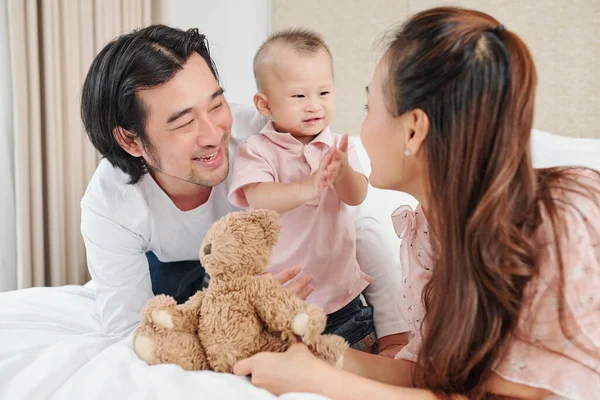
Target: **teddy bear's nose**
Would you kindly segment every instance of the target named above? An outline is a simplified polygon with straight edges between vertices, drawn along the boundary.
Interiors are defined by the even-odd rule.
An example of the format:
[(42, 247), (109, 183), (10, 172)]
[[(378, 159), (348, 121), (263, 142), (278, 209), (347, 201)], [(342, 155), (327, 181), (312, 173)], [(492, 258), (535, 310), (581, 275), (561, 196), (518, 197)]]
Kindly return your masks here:
[(211, 244), (207, 244), (204, 248), (204, 250), (203, 250), (205, 255), (209, 255), (211, 254), (211, 250), (212, 248)]

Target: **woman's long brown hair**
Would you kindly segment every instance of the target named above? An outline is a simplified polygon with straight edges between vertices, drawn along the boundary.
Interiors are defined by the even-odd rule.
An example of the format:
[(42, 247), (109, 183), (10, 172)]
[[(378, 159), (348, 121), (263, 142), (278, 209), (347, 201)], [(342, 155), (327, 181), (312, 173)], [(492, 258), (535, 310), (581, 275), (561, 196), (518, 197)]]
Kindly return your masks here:
[[(591, 187), (576, 181), (577, 174), (568, 169), (534, 170), (530, 150), (530, 134), (533, 122), (536, 82), (536, 71), (530, 52), (518, 36), (501, 26), (497, 20), (484, 13), (456, 8), (444, 7), (425, 11), (414, 16), (394, 33), (385, 56), (389, 64), (389, 77), (384, 88), (390, 100), (391, 110), (396, 117), (414, 109), (422, 109), (430, 120), (430, 129), (424, 146), (427, 162), (428, 194), (427, 215), (435, 238), (434, 249), (436, 264), (422, 297), (425, 307), (424, 336), (414, 380), (417, 385), (445, 394), (460, 393), (476, 399), (484, 396), (484, 384), (510, 335), (515, 334), (527, 284), (538, 272), (538, 249), (534, 234), (542, 221), (543, 212), (550, 216), (556, 239), (561, 231), (559, 204), (551, 195), (553, 189), (560, 187), (593, 196)], [(566, 308), (563, 297), (559, 310), (563, 332), (571, 339), (563, 320)], [(564, 269), (557, 239), (557, 249), (561, 273)]]

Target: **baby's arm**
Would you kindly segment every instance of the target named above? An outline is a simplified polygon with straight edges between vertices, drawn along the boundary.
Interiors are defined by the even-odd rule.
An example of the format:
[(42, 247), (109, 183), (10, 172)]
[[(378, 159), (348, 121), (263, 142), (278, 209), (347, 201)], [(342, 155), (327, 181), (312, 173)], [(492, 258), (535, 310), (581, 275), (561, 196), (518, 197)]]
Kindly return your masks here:
[(282, 183), (266, 182), (250, 184), (243, 188), (244, 194), (250, 207), (256, 209), (270, 209), (282, 213), (295, 209), (318, 195), (310, 181), (312, 177), (307, 180), (298, 182), (288, 183)]
[(334, 182), (334, 187), (339, 198), (342, 202), (350, 206), (356, 206), (361, 204), (366, 198), (368, 187), (368, 182), (366, 177), (361, 173), (356, 171), (350, 164), (348, 154), (348, 135), (344, 135), (341, 141), (334, 157), (334, 162), (339, 161), (340, 165), (338, 174)]
[(348, 165), (347, 170), (343, 173), (339, 175), (334, 184), (334, 187), (339, 198), (342, 202), (350, 206), (356, 206), (361, 204), (366, 197), (368, 188), (368, 181), (364, 175), (355, 171), (352, 167)]
[(282, 213), (293, 210), (318, 196), (321, 191), (333, 183), (333, 177), (325, 173), (327, 166), (331, 161), (333, 154), (328, 152), (327, 155), (322, 159), (318, 170), (306, 179), (298, 182), (289, 183), (263, 182), (249, 184), (243, 187), (244, 195), (250, 207), (256, 209), (270, 209)]

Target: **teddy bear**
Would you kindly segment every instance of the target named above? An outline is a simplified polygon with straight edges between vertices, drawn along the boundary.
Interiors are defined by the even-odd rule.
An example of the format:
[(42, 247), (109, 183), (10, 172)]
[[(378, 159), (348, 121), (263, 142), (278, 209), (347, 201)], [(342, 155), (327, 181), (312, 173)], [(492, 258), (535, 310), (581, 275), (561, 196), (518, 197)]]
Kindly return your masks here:
[(318, 306), (306, 304), (283, 287), (268, 274), (260, 275), (266, 271), (273, 247), (277, 242), (280, 229), (277, 212), (267, 210), (233, 211), (212, 224), (200, 248), (200, 261), (211, 279), (208, 288), (198, 292), (183, 304), (177, 305), (173, 298), (165, 295), (159, 295), (149, 301), (142, 310), (141, 323), (134, 333), (134, 349), (140, 358), (150, 364), (174, 363), (187, 370), (213, 370), (219, 372), (231, 372), (236, 362), (262, 351), (283, 352), (300, 338), (316, 356), (340, 368), (348, 345), (340, 336), (322, 334), (326, 324), (326, 316)]

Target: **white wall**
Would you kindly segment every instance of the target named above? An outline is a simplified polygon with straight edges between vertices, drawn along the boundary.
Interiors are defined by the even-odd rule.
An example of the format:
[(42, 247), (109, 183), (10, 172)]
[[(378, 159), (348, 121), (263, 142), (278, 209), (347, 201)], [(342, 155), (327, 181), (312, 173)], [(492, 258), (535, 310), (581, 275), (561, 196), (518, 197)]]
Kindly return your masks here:
[(7, 10), (7, 0), (0, 0), (0, 183), (3, 187), (0, 191), (0, 292), (15, 289), (17, 284), (16, 271), (16, 247), (14, 173), (14, 144), (12, 128), (12, 93)]
[(170, 4), (168, 24), (183, 29), (196, 28), (207, 37), (212, 55), (217, 65), (222, 84), (226, 92), (226, 96), (229, 102), (251, 104), (253, 96), (256, 91), (252, 68), (252, 62), (255, 52), (271, 31), (271, 0), (172, 0)]

